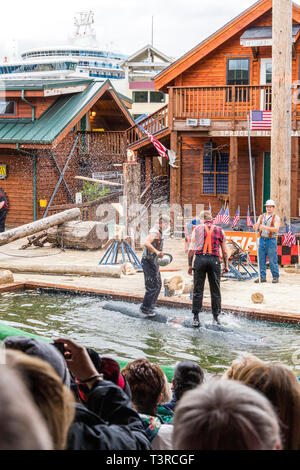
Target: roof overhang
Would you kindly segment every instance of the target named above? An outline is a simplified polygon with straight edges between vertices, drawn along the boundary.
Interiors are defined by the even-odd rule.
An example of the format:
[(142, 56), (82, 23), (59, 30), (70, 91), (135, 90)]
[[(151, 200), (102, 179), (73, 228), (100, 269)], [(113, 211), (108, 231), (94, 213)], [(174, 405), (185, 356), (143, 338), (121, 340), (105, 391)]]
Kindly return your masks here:
[[(256, 27), (247, 29), (242, 35), (240, 39), (240, 44), (244, 47), (253, 47), (272, 46), (272, 26), (265, 26), (261, 27)], [(295, 43), (299, 37), (300, 31), (300, 25), (293, 25), (292, 32), (292, 42)]]

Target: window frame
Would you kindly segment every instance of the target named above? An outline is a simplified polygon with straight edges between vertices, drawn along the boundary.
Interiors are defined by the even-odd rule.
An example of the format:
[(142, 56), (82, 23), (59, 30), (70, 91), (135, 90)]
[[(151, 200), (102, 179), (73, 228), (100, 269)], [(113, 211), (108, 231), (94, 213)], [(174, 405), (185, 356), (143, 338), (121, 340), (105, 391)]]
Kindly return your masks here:
[(249, 85), (250, 85), (251, 69), (251, 58), (249, 57), (242, 57), (236, 56), (226, 57), (226, 86), (246, 86), (248, 85), (229, 85), (228, 82), (229, 63), (230, 60), (247, 60), (248, 62), (249, 80), (248, 86)]
[[(223, 153), (227, 155), (228, 155), (228, 170), (227, 172), (221, 171), (217, 171), (217, 165), (216, 152), (213, 152), (214, 162), (214, 171), (204, 171), (204, 151), (203, 151), (201, 160), (200, 177), (200, 186), (201, 196), (212, 196), (216, 197), (221, 196), (228, 196), (229, 180), (229, 153)], [(223, 175), (227, 175), (227, 193), (217, 193), (217, 175), (220, 175), (219, 174)], [(210, 193), (204, 192), (204, 180), (203, 176), (206, 175), (212, 175), (213, 173), (214, 179), (214, 192)]]
[(13, 117), (17, 115), (17, 101), (15, 100), (4, 101), (3, 99), (3, 102), (0, 98), (0, 103), (6, 102), (10, 102), (14, 103), (14, 113), (7, 113), (1, 114), (0, 112), (0, 117)]
[[(133, 102), (136, 103), (149, 103), (149, 91), (147, 90), (134, 90), (132, 93)], [(135, 98), (135, 94), (137, 93), (146, 93), (147, 95), (147, 100), (145, 101), (136, 101)]]
[[(151, 90), (149, 94), (149, 103), (156, 104), (165, 103), (166, 99), (165, 94), (159, 91)], [(151, 94), (153, 94), (153, 93), (162, 95), (163, 100), (161, 101), (152, 101), (151, 98)]]

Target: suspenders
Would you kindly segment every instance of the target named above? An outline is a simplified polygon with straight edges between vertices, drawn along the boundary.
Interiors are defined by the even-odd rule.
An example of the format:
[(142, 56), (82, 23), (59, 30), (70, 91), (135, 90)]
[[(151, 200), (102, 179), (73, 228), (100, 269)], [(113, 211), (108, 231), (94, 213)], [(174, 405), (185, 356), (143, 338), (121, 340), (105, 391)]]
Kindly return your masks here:
[(208, 254), (212, 255), (213, 254), (212, 249), (212, 234), (214, 229), (214, 225), (210, 225), (212, 226), (209, 228), (204, 223), (205, 233), (206, 231), (206, 236), (203, 250), (203, 254)]

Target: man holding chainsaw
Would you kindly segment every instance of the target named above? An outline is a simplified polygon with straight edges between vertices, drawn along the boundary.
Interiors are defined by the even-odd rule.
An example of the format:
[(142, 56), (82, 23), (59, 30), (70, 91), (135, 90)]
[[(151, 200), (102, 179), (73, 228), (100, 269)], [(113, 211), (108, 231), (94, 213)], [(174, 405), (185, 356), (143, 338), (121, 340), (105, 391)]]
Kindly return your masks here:
[[(226, 238), (223, 230), (219, 227), (213, 224), (213, 219), (209, 211), (203, 211), (200, 216), (201, 224), (194, 229), (191, 240), (188, 256), (188, 264), (189, 262), (188, 274), (194, 275), (193, 301), (192, 310), (194, 316), (193, 327), (200, 327), (199, 314), (202, 310), (203, 297), (206, 274), (208, 275), (211, 297), (213, 319), (214, 323), (220, 324), (218, 317), (221, 311), (221, 303), (220, 280), (221, 274), (220, 247), (222, 252), (224, 263), (224, 272), (229, 272), (228, 261), (228, 256), (226, 246)], [(193, 265), (194, 255), (195, 260)]]

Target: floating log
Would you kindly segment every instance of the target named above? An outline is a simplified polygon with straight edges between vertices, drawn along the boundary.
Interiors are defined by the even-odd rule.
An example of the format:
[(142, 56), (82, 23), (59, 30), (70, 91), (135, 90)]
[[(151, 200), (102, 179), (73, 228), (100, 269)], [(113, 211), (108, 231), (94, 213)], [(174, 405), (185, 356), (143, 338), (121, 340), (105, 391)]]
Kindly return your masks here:
[(7, 270), (1, 270), (0, 273), (0, 285), (12, 283), (14, 282), (14, 277), (11, 271)]
[(48, 235), (47, 239), (49, 242), (61, 247), (94, 250), (102, 248), (108, 239), (108, 231), (105, 225), (101, 222), (87, 221), (70, 221), (72, 222), (67, 222), (57, 227), (48, 230)]
[(80, 265), (49, 265), (16, 263), (16, 264), (5, 262), (0, 262), (0, 269), (8, 269), (15, 273), (35, 273), (43, 275), (49, 274), (54, 275), (74, 275), (96, 277), (109, 277), (120, 278), (122, 273), (122, 265), (98, 265), (94, 266)]
[(5, 232), (0, 233), (0, 246), (4, 245), (18, 239), (40, 232), (49, 228), (63, 223), (72, 220), (80, 218), (80, 208), (74, 208), (39, 220), (13, 229)]
[(184, 289), (185, 283), (182, 276), (178, 275), (174, 276), (170, 277), (172, 278), (166, 279), (164, 281), (164, 286), (166, 289), (166, 296), (173, 296), (177, 294), (178, 295), (182, 294)]

